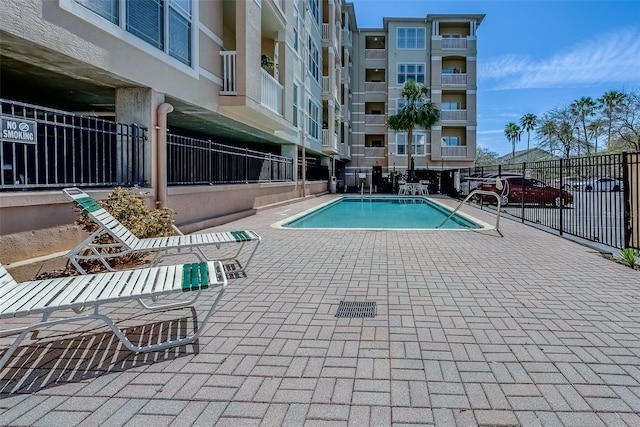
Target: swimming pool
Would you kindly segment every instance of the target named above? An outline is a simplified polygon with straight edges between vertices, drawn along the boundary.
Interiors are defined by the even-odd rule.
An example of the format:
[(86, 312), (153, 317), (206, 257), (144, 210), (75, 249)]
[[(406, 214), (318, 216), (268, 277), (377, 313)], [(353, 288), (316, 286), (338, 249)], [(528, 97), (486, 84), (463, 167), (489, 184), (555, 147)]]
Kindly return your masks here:
[(476, 229), (485, 228), (485, 224), (459, 213), (455, 214), (440, 227), (441, 223), (452, 213), (447, 207), (423, 197), (344, 197), (273, 225), (284, 228), (309, 229), (448, 229)]

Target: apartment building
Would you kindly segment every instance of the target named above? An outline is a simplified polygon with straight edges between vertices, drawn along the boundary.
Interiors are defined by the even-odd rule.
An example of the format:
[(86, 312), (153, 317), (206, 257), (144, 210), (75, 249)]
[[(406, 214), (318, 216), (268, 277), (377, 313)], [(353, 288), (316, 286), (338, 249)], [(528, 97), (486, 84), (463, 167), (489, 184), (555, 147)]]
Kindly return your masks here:
[[(0, 80), (1, 122), (18, 117), (39, 136), (36, 144), (13, 140), (0, 140), (0, 238), (48, 240), (53, 231), (73, 223), (74, 217), (58, 188), (71, 185), (109, 188), (118, 183), (136, 182), (147, 188), (150, 205), (171, 207), (177, 211), (177, 225), (188, 232), (253, 213), (255, 208), (333, 189), (331, 177), (338, 177), (338, 188), (355, 188), (364, 183), (381, 188), (381, 179), (406, 169), (405, 136), (387, 130), (386, 118), (397, 111), (402, 82), (410, 77), (429, 85), (433, 101), (442, 109), (442, 121), (428, 132), (416, 132), (413, 151), (416, 169), (443, 170), (471, 166), (475, 158), (476, 90), (476, 29), (483, 15), (433, 15), (411, 18), (385, 18), (381, 29), (359, 29), (353, 3), (335, 0), (4, 0), (0, 23)], [(215, 169), (203, 160), (214, 143), (245, 150), (244, 161), (222, 164), (236, 174), (218, 181), (198, 169)], [(131, 152), (115, 146), (125, 138), (139, 139), (142, 152), (136, 152), (136, 181), (103, 176), (129, 173)], [(181, 145), (183, 140), (195, 141), (187, 155), (168, 152), (167, 144)], [(96, 142), (97, 127), (107, 128), (113, 122), (129, 130), (101, 131), (106, 141)], [(18, 190), (51, 190), (35, 198)], [(114, 156), (112, 167), (99, 160), (106, 153)], [(86, 118), (103, 119), (88, 130)], [(7, 249), (10, 259), (24, 255)], [(46, 246), (27, 241), (26, 248)], [(55, 239), (62, 251), (67, 244)], [(276, 172), (273, 158), (280, 162)]]
[(477, 95), (477, 44), (476, 31), (485, 15), (461, 15), (455, 14), (405, 18), (383, 18), (383, 28), (356, 28), (352, 35), (353, 46), (352, 103), (351, 163), (345, 168), (345, 178), (348, 185), (379, 188), (395, 174), (405, 173), (407, 169), (407, 133), (390, 131), (386, 125), (388, 117), (397, 113), (402, 106), (401, 92), (404, 82), (411, 79), (425, 85), (429, 90), (430, 98), (441, 111), (441, 120), (431, 130), (417, 129), (413, 132), (412, 153), (415, 168), (422, 176), (437, 182), (437, 189), (452, 184), (455, 169), (473, 166), (476, 157)]

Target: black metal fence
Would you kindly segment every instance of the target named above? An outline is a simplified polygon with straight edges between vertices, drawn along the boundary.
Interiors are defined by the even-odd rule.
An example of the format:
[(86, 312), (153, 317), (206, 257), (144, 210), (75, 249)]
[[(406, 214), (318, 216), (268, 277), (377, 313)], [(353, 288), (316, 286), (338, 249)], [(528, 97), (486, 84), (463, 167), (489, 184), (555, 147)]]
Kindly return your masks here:
[[(522, 195), (509, 195), (507, 187), (503, 200), (510, 202), (504, 209), (504, 213), (520, 219), (524, 223), (535, 224), (555, 230), (562, 234), (566, 234), (614, 248), (631, 248), (640, 249), (640, 153), (621, 153), (614, 154), (515, 164), (507, 164), (461, 170), (461, 182), (479, 182), (482, 177), (494, 176), (517, 175), (526, 183)], [(524, 195), (529, 191), (527, 185), (553, 187), (558, 194), (565, 199), (571, 199), (571, 203), (543, 203), (536, 199), (528, 198)], [(560, 188), (566, 192), (560, 194)], [(489, 206), (483, 204), (482, 208)]]
[(0, 163), (2, 170), (0, 177), (0, 190), (20, 190), (40, 188), (58, 188), (68, 186), (145, 186), (149, 184), (147, 180), (148, 160), (146, 156), (147, 129), (133, 125), (118, 123), (93, 117), (81, 116), (66, 112), (8, 100), (0, 99), (1, 120), (0, 139)]
[[(329, 181), (329, 170), (328, 166), (321, 165), (312, 163), (307, 160), (305, 180), (309, 181), (324, 180)], [(302, 179), (302, 161), (303, 160), (299, 159), (298, 164), (298, 179)]]
[(221, 144), (210, 141), (176, 135), (167, 134), (167, 155), (168, 181), (169, 185), (223, 184), (234, 183), (282, 182), (293, 180), (293, 159), (273, 154)]

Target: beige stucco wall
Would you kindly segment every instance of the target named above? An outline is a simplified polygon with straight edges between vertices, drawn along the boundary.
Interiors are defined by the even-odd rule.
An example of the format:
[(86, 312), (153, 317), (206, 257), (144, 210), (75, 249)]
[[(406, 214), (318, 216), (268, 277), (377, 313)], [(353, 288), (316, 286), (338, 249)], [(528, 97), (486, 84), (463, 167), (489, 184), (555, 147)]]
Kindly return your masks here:
[[(6, 193), (0, 194), (0, 263), (8, 264), (69, 250), (87, 236), (74, 223), (77, 216), (72, 204), (61, 192), (47, 191), (37, 192)], [(291, 182), (201, 187), (169, 187), (168, 206), (177, 212), (176, 224), (182, 232), (187, 233), (229, 222), (242, 217), (254, 214), (256, 210), (270, 205), (295, 200), (303, 196), (302, 186)], [(306, 195), (318, 195), (327, 192), (327, 181), (314, 181), (306, 184)], [(87, 191), (95, 199), (104, 199), (109, 195), (109, 190)], [(143, 192), (153, 194), (153, 189), (144, 189)], [(151, 199), (146, 204), (151, 207)]]

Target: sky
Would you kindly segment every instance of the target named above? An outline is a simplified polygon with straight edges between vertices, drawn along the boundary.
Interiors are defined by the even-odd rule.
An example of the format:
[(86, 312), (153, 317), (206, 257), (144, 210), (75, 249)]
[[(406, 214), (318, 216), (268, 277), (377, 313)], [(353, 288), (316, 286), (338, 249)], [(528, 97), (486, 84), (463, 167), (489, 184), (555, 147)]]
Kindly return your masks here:
[[(532, 113), (539, 117), (556, 107), (566, 106), (584, 96), (597, 99), (610, 90), (627, 91), (640, 89), (640, 0), (613, 0), (599, 1), (577, 0), (559, 1), (555, 0), (445, 1), (405, 0), (353, 0), (358, 28), (382, 28), (382, 17), (410, 17), (449, 13), (486, 14), (477, 31), (478, 51), (478, 115), (477, 138), (478, 146), (503, 155), (511, 153), (511, 144), (504, 135), (505, 125), (510, 122), (518, 123), (523, 115)], [(527, 136), (524, 132), (522, 137), (515, 150), (526, 150)], [(531, 148), (538, 143), (531, 134)]]

